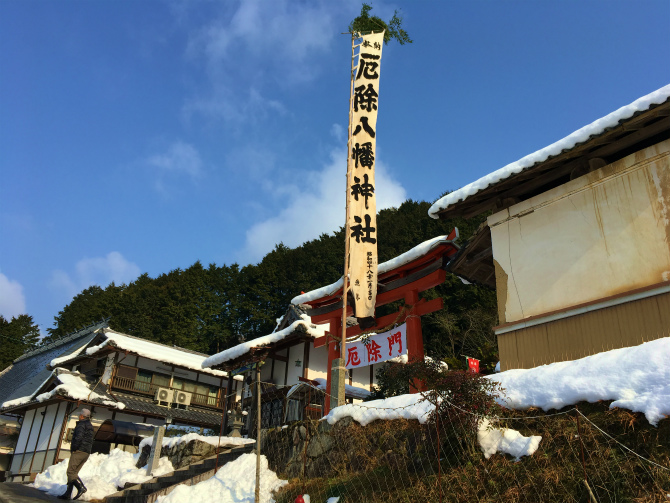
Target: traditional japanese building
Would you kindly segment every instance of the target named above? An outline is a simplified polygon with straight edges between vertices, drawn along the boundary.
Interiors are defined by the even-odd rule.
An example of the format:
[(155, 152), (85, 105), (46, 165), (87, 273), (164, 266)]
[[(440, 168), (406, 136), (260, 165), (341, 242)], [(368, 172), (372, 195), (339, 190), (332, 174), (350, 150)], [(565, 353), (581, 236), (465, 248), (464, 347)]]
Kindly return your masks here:
[(529, 367), (577, 358), (670, 335), (670, 84), (609, 114), (549, 146), (504, 167), (438, 200), (428, 212), (434, 218), (472, 217), (487, 212), (493, 212), (450, 265), (450, 270), (463, 278), (497, 289), (499, 324), (496, 328), (502, 369)]
[[(343, 280), (295, 297), (273, 333), (244, 343), (207, 358), (203, 366), (251, 375), (256, 363), (265, 362), (261, 367), (263, 427), (276, 426), (305, 415), (322, 416), (330, 410), (331, 372), (333, 359), (339, 356), (339, 345), (342, 326), (342, 294)], [(348, 381), (345, 385), (345, 399), (349, 401), (360, 400), (366, 396), (376, 383), (376, 370), (388, 360), (407, 361), (408, 356), (424, 358), (420, 316), (440, 309), (443, 304), (440, 298), (428, 301), (419, 298), (419, 293), (444, 282), (448, 260), (456, 254), (458, 247), (454, 242), (459, 235), (455, 228), (450, 235), (437, 237), (421, 244), (393, 259), (379, 265), (377, 306), (403, 300), (404, 304), (399, 311), (375, 319), (375, 328), (380, 332), (401, 327), (388, 333), (374, 354), (357, 353), (348, 364)], [(359, 343), (363, 331), (352, 316), (351, 299), (347, 299), (347, 346), (353, 351)], [(248, 409), (252, 409), (252, 393), (246, 388), (243, 405)], [(307, 387), (323, 391), (312, 395), (304, 402)], [(294, 400), (303, 400), (301, 411), (291, 402), (292, 395)]]
[[(231, 380), (232, 386), (228, 384), (228, 374), (220, 370), (202, 369), (202, 363), (207, 355), (138, 338), (113, 331), (105, 321), (69, 335), (54, 343), (22, 356), (0, 375), (0, 388), (4, 393), (0, 414), (19, 418), (21, 425), (10, 466), (11, 478), (15, 480), (29, 479), (50, 465), (69, 457), (70, 438), (81, 409), (85, 407), (92, 411), (92, 422), (96, 428), (106, 420), (162, 426), (172, 424), (188, 425), (220, 429), (226, 393), (235, 394), (239, 380)], [(111, 446), (108, 441), (94, 444), (94, 452), (107, 452)]]

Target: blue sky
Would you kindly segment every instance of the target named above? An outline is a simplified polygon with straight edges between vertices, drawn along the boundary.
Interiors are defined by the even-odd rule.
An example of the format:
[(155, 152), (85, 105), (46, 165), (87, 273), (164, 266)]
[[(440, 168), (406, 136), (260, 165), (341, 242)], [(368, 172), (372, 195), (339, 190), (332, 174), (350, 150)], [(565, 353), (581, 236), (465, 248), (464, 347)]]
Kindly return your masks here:
[[(361, 1), (342, 0), (148, 1), (67, 1), (3, 0), (0, 5), (0, 315), (31, 314), (44, 330), (74, 295), (91, 284), (128, 283), (145, 271), (153, 276), (195, 263), (256, 263), (280, 241), (292, 247), (343, 225), (350, 42), (342, 32), (360, 11)], [(592, 121), (670, 82), (668, 58), (670, 1), (571, 0), (551, 1), (373, 1), (373, 13), (388, 20), (398, 8), (414, 44), (385, 46), (382, 59), (377, 144), (377, 207), (397, 206), (407, 198), (430, 201), (553, 142)]]

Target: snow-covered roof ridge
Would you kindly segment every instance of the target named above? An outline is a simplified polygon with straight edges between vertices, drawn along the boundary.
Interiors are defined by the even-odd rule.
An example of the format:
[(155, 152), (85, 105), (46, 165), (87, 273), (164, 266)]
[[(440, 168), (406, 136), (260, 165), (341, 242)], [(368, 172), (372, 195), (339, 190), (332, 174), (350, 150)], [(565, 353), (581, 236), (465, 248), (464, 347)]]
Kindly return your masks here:
[(77, 351), (70, 355), (52, 360), (51, 367), (60, 365), (77, 357), (84, 353), (88, 355), (93, 355), (108, 346), (128, 351), (143, 357), (186, 368), (196, 371), (202, 371), (216, 376), (227, 377), (227, 372), (203, 368), (201, 363), (209, 356), (204, 354), (181, 348), (168, 346), (157, 342), (139, 338), (126, 334), (120, 333), (106, 327), (102, 332), (106, 339), (96, 346), (81, 347)]
[(620, 121), (631, 118), (637, 113), (646, 111), (652, 106), (662, 104), (670, 98), (670, 84), (661, 88), (587, 125), (556, 142), (499, 169), (437, 200), (430, 208), (428, 213), (433, 218), (439, 218), (438, 212), (445, 210), (457, 203), (463, 201), (488, 187), (523, 171), (533, 166), (574, 147), (586, 141), (593, 136), (599, 135), (608, 129), (618, 125)]
[(302, 314), (301, 319), (294, 322), (289, 326), (283, 329), (261, 337), (243, 343), (206, 358), (202, 363), (203, 368), (211, 367), (237, 358), (247, 353), (255, 348), (266, 346), (280, 341), (290, 335), (300, 327), (304, 329), (306, 334), (316, 337), (320, 337), (325, 335), (327, 325), (316, 325), (311, 323), (311, 319), (307, 314)]
[[(378, 265), (378, 275), (380, 275), (411, 262), (427, 253), (435, 247), (443, 243), (453, 241), (448, 239), (448, 234), (430, 239), (419, 244), (394, 258), (382, 263)], [(335, 294), (343, 285), (343, 277), (331, 284), (294, 297), (290, 303), (295, 305), (304, 304), (323, 297)], [(456, 233), (456, 239), (458, 239), (458, 233)]]

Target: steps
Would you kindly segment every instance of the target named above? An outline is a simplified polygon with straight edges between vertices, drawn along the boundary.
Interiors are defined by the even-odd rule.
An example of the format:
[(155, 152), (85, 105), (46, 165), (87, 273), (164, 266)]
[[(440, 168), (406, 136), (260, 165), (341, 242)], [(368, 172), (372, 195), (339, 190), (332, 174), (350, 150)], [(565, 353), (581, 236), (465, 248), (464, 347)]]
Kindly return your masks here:
[[(105, 503), (154, 503), (159, 496), (168, 495), (177, 485), (193, 485), (212, 477), (216, 471), (217, 456), (213, 456), (170, 473), (112, 494), (105, 498)], [(253, 452), (255, 444), (247, 444), (247, 445), (227, 450), (219, 453), (218, 460), (219, 468), (227, 463), (236, 459), (242, 454)]]

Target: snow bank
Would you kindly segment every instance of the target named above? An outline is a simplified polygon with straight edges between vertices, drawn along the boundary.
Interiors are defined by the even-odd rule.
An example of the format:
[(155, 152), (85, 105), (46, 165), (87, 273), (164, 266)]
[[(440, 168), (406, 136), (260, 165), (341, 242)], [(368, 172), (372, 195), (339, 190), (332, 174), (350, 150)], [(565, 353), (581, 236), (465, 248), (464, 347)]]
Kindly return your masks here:
[(488, 459), (497, 452), (507, 453), (519, 460), (521, 456), (530, 456), (536, 451), (542, 439), (542, 436), (536, 436), (526, 437), (516, 430), (505, 428), (494, 428), (487, 419), (483, 419), (479, 425), (477, 436), (478, 442), (483, 453), (486, 459)]
[(363, 404), (347, 404), (332, 409), (324, 418), (330, 425), (334, 424), (339, 420), (345, 417), (351, 417), (360, 424), (364, 426), (378, 419), (386, 420), (405, 419), (417, 419), (421, 424), (425, 424), (435, 407), (427, 400), (422, 401), (423, 395), (422, 393), (404, 395), (383, 399), (370, 401)]
[[(378, 265), (378, 276), (410, 262), (428, 253), (429, 251), (443, 243), (453, 243), (446, 235), (436, 237), (419, 244), (408, 251), (390, 260)], [(323, 297), (333, 295), (343, 287), (343, 278), (331, 284), (308, 292), (295, 297), (291, 300), (291, 304), (296, 305), (308, 303)], [(456, 239), (458, 239), (458, 230), (456, 229)]]
[(509, 370), (486, 377), (500, 383), (504, 390), (505, 398), (500, 404), (513, 409), (526, 409), (530, 407), (538, 407), (544, 410), (557, 409), (583, 401), (594, 402), (601, 400), (614, 400), (610, 407), (618, 407), (644, 413), (648, 421), (653, 425), (670, 414), (670, 336), (636, 346), (608, 351), (572, 361), (559, 362), (530, 369), (519, 369)]
[[(219, 445), (219, 437), (215, 436), (204, 436), (194, 433), (189, 433), (182, 436), (168, 437), (164, 437), (162, 441), (162, 447), (171, 448), (181, 443), (187, 443), (191, 441), (196, 440), (210, 444), (215, 446)], [(224, 436), (220, 438), (220, 446), (239, 446), (251, 443), (255, 443), (255, 440), (251, 439), (236, 437), (228, 437)], [(140, 452), (144, 446), (149, 445), (149, 446), (153, 445), (153, 437), (147, 437), (142, 440), (139, 445)]]
[[(256, 454), (244, 454), (235, 460), (226, 464), (211, 478), (192, 486), (179, 485), (169, 495), (159, 497), (156, 503), (173, 503), (218, 501), (230, 503), (254, 503), (256, 463)], [(288, 483), (284, 480), (280, 480), (273, 471), (268, 468), (268, 462), (266, 456), (261, 456), (260, 495), (260, 503), (274, 503), (272, 493)]]
[(305, 314), (301, 314), (301, 319), (296, 321), (284, 329), (243, 343), (216, 354), (205, 359), (202, 363), (203, 368), (214, 366), (239, 357), (247, 353), (254, 348), (265, 346), (278, 342), (282, 340), (293, 333), (299, 326), (303, 326), (308, 334), (314, 337), (320, 337), (325, 335), (328, 325), (316, 325), (311, 323), (311, 318)]
[[(139, 469), (134, 466), (140, 454), (132, 454), (114, 448), (109, 454), (91, 454), (79, 473), (80, 477), (88, 490), (80, 499), (85, 500), (101, 499), (117, 491), (119, 487), (123, 487), (127, 483), (144, 483), (153, 477), (146, 475), (146, 467)], [(50, 466), (46, 471), (37, 475), (33, 486), (52, 495), (59, 495), (65, 492), (67, 481), (66, 471), (69, 460), (66, 459), (55, 465)], [(167, 457), (159, 459), (159, 466), (153, 476), (163, 475), (173, 471), (173, 467)]]
[(460, 189), (446, 195), (434, 203), (430, 208), (428, 214), (433, 218), (439, 218), (438, 212), (470, 197), (482, 190), (507, 178), (559, 154), (564, 150), (569, 150), (586, 141), (592, 136), (598, 135), (610, 128), (617, 126), (619, 122), (632, 117), (635, 113), (648, 110), (651, 106), (663, 103), (670, 97), (670, 85), (667, 85), (647, 95), (572, 133), (566, 137), (548, 146), (479, 179)]

